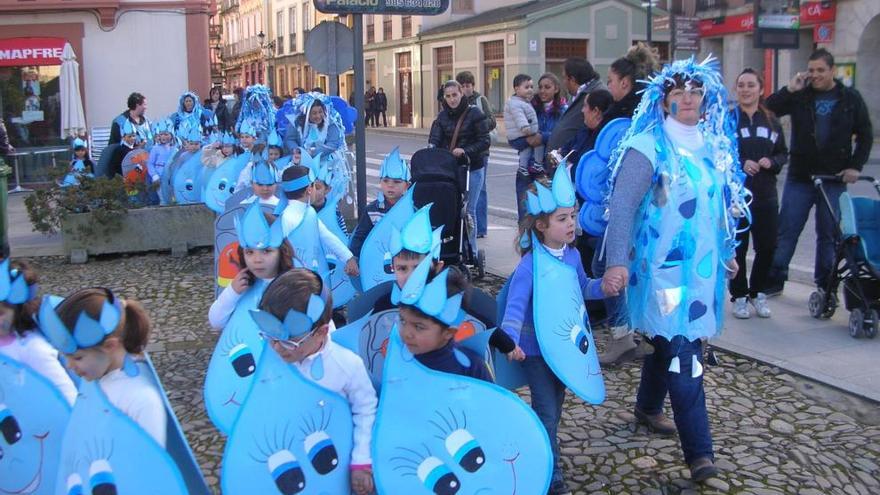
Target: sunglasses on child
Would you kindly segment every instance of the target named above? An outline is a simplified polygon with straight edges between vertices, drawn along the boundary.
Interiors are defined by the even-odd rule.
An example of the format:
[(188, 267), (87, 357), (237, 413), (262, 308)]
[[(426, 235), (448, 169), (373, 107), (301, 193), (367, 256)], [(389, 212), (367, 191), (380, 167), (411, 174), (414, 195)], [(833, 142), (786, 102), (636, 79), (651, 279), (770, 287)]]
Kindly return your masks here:
[(301, 346), (314, 334), (314, 329), (302, 337), (296, 340), (289, 339), (287, 340), (278, 339), (264, 332), (259, 332), (260, 339), (267, 340), (271, 343), (278, 343), (282, 347), (288, 350), (296, 350)]

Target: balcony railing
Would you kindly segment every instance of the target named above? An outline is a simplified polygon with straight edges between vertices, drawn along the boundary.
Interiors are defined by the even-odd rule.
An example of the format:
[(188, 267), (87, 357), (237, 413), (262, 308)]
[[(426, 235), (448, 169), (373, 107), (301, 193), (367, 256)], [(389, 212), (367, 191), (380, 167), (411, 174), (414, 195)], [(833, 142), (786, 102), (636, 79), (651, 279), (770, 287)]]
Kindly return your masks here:
[(221, 12), (224, 12), (234, 8), (238, 7), (239, 3), (239, 0), (222, 0), (221, 5)]
[(217, 24), (213, 25), (209, 25), (209, 39), (220, 39), (222, 35), (222, 25)]
[(224, 46), (222, 51), (223, 57), (226, 60), (236, 57), (241, 56), (260, 51), (260, 47), (257, 38), (248, 38), (250, 39), (243, 40)]

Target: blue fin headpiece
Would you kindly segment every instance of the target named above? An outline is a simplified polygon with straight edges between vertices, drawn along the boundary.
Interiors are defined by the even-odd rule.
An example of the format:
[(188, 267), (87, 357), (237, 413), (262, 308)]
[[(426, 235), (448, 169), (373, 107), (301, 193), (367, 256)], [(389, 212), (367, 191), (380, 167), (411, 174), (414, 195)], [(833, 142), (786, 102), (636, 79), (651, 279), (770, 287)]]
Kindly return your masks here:
[(284, 239), (282, 231), (282, 224), (280, 219), (276, 219), (270, 226), (258, 201), (254, 201), (241, 216), (235, 218), (234, 223), (239, 244), (243, 248), (258, 249), (277, 248), (281, 245)]
[(161, 119), (154, 123), (153, 130), (153, 134), (157, 135), (161, 133), (171, 133), (173, 128), (170, 122), (166, 119)]
[(414, 270), (402, 289), (399, 288), (397, 284), (393, 284), (391, 299), (392, 303), (413, 306), (423, 313), (449, 326), (456, 326), (464, 317), (461, 307), (463, 296), (463, 292), (448, 298), (446, 285), (449, 269), (445, 269), (430, 282), (427, 282), (433, 263), (432, 257), (425, 257)]
[(392, 229), (389, 248), (391, 256), (395, 256), (405, 249), (412, 252), (426, 255), (430, 253), (433, 259), (439, 258), (441, 245), (443, 225), (433, 230), (430, 221), (430, 209), (433, 203), (429, 203), (413, 214), (401, 230)]
[(48, 295), (44, 296), (41, 305), (37, 322), (41, 330), (50, 344), (62, 353), (71, 354), (78, 350), (96, 346), (117, 329), (121, 321), (123, 314), (122, 302), (112, 294), (110, 290), (105, 288), (108, 298), (103, 304), (100, 315), (97, 320), (91, 318), (84, 309), (80, 313), (72, 331), (63, 323), (56, 312), (53, 297)]
[(410, 168), (406, 161), (401, 158), (399, 150), (399, 147), (395, 147), (383, 160), (380, 169), (380, 178), (387, 178), (401, 180), (408, 182), (411, 180)]
[(38, 284), (29, 285), (25, 279), (24, 274), (16, 268), (10, 268), (10, 261), (7, 257), (0, 265), (0, 302), (5, 302), (9, 304), (22, 304), (31, 300), (36, 297), (39, 289)]
[(197, 126), (193, 126), (187, 129), (183, 135), (183, 140), (184, 138), (186, 141), (202, 143), (202, 134), (201, 129)]
[(267, 140), (267, 146), (271, 146), (282, 147), (283, 143), (277, 132), (273, 128), (268, 135)]
[(234, 136), (230, 133), (227, 131), (223, 133), (221, 140), (221, 145), (224, 146), (233, 146), (236, 144), (236, 140)]
[(88, 146), (88, 142), (80, 138), (75, 138), (72, 143), (72, 147), (75, 151), (77, 148), (87, 148)]
[(313, 157), (306, 149), (300, 147), (300, 165), (304, 166), (310, 169), (314, 176), (313, 180), (320, 180), (329, 185), (329, 169), (326, 163), (321, 158), (320, 153)]
[(576, 203), (575, 193), (568, 169), (564, 163), (558, 166), (554, 174), (551, 186), (549, 189), (538, 182), (535, 182), (537, 193), (527, 192), (527, 205), (528, 213), (532, 215), (538, 215), (546, 213), (551, 213), (560, 207), (573, 207)]
[(244, 134), (256, 137), (257, 136), (257, 132), (252, 122), (248, 120), (243, 120), (238, 127), (238, 132), (240, 136)]
[(276, 167), (272, 164), (262, 160), (256, 162), (253, 167), (252, 174), (252, 182), (258, 185), (269, 186), (276, 184), (278, 181)]
[(301, 337), (312, 331), (315, 324), (322, 316), (328, 303), (329, 295), (329, 290), (323, 282), (320, 295), (311, 294), (305, 314), (293, 309), (289, 310), (282, 321), (268, 311), (254, 309), (250, 310), (251, 316), (262, 332), (277, 340), (286, 340)]

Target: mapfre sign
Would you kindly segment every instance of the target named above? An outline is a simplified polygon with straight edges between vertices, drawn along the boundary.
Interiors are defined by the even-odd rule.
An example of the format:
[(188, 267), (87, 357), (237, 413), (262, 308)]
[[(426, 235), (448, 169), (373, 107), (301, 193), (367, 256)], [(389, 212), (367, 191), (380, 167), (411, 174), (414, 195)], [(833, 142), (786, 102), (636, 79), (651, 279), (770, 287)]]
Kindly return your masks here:
[(60, 65), (63, 49), (66, 39), (50, 37), (34, 37), (32, 38), (14, 38), (0, 39), (0, 66), (29, 66)]

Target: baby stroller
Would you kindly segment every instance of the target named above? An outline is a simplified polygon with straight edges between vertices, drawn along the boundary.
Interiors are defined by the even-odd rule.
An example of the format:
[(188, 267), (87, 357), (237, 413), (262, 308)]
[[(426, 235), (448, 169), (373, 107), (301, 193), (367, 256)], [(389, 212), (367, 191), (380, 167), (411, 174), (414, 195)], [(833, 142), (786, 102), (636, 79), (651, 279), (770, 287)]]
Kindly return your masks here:
[[(874, 338), (880, 328), (880, 201), (864, 197), (853, 197), (845, 191), (840, 197), (840, 219), (835, 232), (835, 267), (821, 288), (810, 295), (809, 308), (811, 316), (822, 319), (829, 318), (833, 315), (838, 304), (836, 293), (842, 281), (845, 308), (850, 311), (848, 328), (852, 338)], [(823, 182), (839, 182), (841, 177), (817, 175), (812, 178), (822, 197), (826, 207), (833, 213), (832, 205), (823, 187)], [(880, 181), (862, 175), (858, 180), (871, 182), (880, 195)]]
[(446, 266), (472, 266), (476, 271), (476, 278), (482, 278), (485, 274), (485, 254), (484, 249), (474, 253), (468, 239), (469, 226), (466, 213), (469, 182), (468, 166), (461, 166), (451, 152), (445, 149), (435, 148), (425, 148), (417, 151), (411, 158), (411, 170), (412, 182), (416, 185), (413, 196), (416, 209), (433, 202), (430, 215), (433, 228), (443, 225), (441, 252), (441, 259)]

